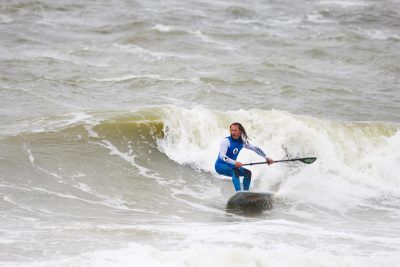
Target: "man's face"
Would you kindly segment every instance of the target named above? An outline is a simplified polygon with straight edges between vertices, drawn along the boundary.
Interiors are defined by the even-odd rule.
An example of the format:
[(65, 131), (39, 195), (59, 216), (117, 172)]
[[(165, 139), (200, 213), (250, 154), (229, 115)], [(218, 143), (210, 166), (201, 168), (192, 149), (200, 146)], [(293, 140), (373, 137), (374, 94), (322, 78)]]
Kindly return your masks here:
[(240, 131), (238, 126), (236, 125), (232, 125), (230, 128), (230, 133), (233, 139), (238, 139), (241, 135), (241, 131)]

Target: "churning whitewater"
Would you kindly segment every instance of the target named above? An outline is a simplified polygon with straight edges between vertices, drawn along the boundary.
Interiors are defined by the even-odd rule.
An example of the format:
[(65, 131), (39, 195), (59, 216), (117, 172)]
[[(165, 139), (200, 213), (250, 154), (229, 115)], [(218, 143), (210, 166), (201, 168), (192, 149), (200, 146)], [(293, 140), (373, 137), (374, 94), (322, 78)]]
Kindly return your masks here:
[[(398, 0), (225, 1), (129, 0), (98, 1), (9, 0), (0, 2), (0, 266), (181, 266), (200, 267), (305, 266), (309, 267), (366, 266), (400, 266), (400, 108), (400, 12)], [(229, 125), (236, 121), (244, 125), (251, 141), (275, 160), (302, 157), (317, 157), (314, 163), (291, 162), (250, 166), (253, 175), (249, 191), (273, 194), (273, 208), (256, 214), (233, 212), (226, 208), (227, 202), (235, 192), (231, 179), (217, 174), (214, 169), (221, 140), (229, 135)], [(262, 161), (261, 157), (243, 149), (238, 159), (244, 163)]]
[[(23, 265), (107, 265), (110, 260), (121, 266), (137, 261), (142, 265), (149, 264), (153, 266), (210, 265), (216, 260), (223, 266), (238, 266), (242, 264), (292, 265), (299, 261), (306, 266), (309, 258), (319, 258), (311, 263), (327, 265), (325, 260), (345, 264), (350, 259), (358, 265), (396, 264), (400, 243), (398, 226), (400, 178), (395, 175), (400, 153), (396, 148), (400, 145), (400, 133), (397, 126), (389, 123), (359, 122), (341, 122), (296, 115), (277, 110), (246, 110), (222, 112), (203, 108), (188, 109), (171, 106), (164, 106), (116, 113), (112, 112), (69, 114), (63, 117), (47, 118), (26, 132), (1, 138), (3, 168), (11, 175), (3, 176), (1, 187), (3, 198), (3, 246), (8, 248), (1, 253), (6, 263), (19, 262)], [(228, 133), (227, 126), (232, 120), (240, 120), (246, 125), (253, 141), (263, 147), (276, 158), (288, 158), (309, 155), (318, 156), (318, 161), (306, 167), (297, 163), (253, 167), (252, 191), (275, 193), (274, 209), (253, 217), (225, 212), (226, 201), (234, 191), (230, 181), (215, 173), (213, 167), (220, 139)], [(243, 151), (239, 160), (246, 162), (257, 160), (257, 155)], [(286, 253), (295, 259), (279, 263)], [(17, 250), (25, 249), (24, 255), (17, 256)]]

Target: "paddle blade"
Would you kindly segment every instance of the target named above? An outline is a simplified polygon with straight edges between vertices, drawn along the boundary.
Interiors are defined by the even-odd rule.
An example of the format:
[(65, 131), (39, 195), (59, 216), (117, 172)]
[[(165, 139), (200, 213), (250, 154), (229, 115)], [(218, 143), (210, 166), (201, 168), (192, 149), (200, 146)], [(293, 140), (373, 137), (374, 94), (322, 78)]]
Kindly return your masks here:
[(316, 159), (316, 157), (311, 157), (307, 158), (303, 158), (298, 160), (306, 164), (312, 164)]

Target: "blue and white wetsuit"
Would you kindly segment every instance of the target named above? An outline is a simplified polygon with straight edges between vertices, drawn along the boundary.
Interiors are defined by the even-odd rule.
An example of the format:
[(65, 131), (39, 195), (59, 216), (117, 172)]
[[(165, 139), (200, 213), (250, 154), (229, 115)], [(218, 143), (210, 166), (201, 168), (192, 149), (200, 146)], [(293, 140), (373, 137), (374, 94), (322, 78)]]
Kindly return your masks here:
[(235, 168), (235, 164), (239, 153), (242, 148), (250, 149), (266, 159), (268, 158), (262, 150), (256, 146), (252, 145), (248, 142), (243, 142), (242, 137), (236, 140), (229, 136), (224, 138), (220, 145), (220, 151), (217, 159), (215, 163), (215, 169), (217, 173), (226, 176), (232, 177), (232, 181), (236, 191), (242, 190), (241, 189), (240, 181), (239, 177), (244, 175), (243, 184), (243, 190), (248, 191), (251, 181), (251, 171), (243, 167)]

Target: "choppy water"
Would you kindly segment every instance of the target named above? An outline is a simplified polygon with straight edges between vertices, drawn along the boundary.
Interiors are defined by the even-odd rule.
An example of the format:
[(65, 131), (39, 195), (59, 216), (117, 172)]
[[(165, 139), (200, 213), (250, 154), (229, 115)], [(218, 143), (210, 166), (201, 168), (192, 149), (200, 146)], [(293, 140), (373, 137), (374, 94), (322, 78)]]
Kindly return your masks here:
[[(400, 175), (400, 114), (400, 14), (398, 1), (149, 1), (144, 3), (129, 1), (14, 1), (0, 2), (0, 265), (17, 266), (400, 266)], [(251, 216), (225, 211), (226, 200), (233, 194), (232, 182), (214, 173), (213, 166), (221, 139), (228, 134), (227, 128), (232, 121), (243, 122), (254, 144), (262, 146), (273, 159), (302, 156), (315, 156), (319, 159), (309, 166), (299, 163), (252, 167), (254, 177), (251, 190), (275, 192), (274, 210)], [(256, 155), (244, 150), (239, 159), (244, 162), (261, 160)]]

